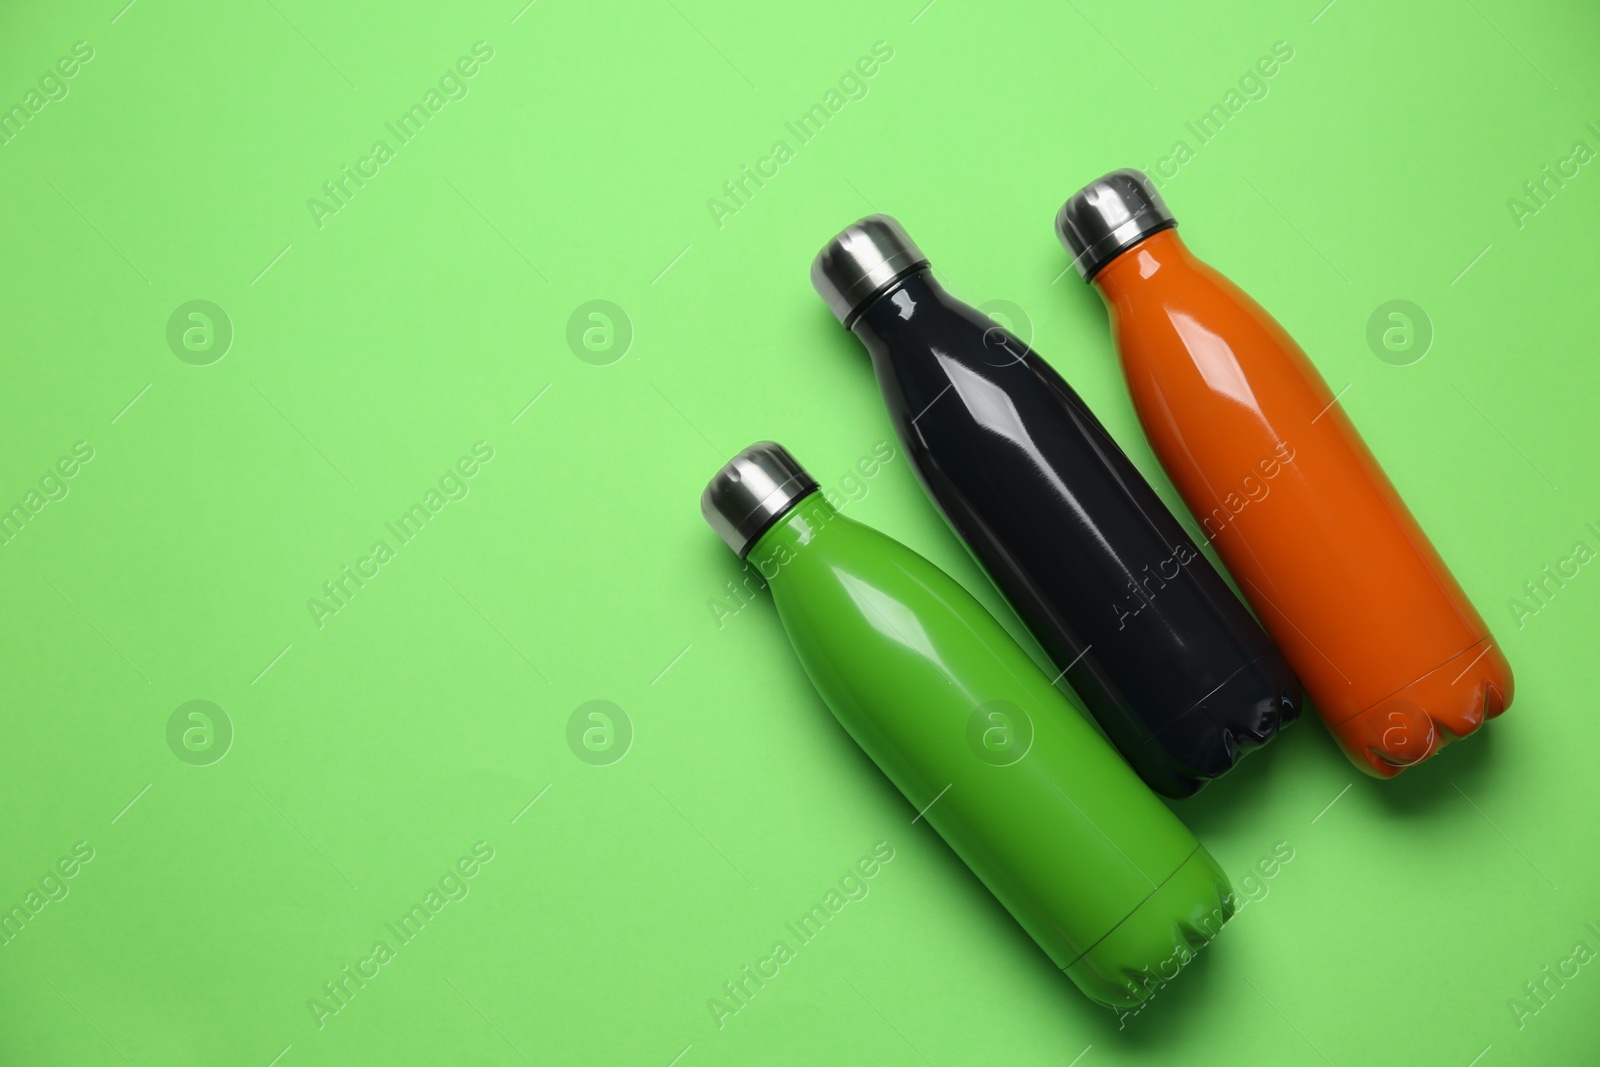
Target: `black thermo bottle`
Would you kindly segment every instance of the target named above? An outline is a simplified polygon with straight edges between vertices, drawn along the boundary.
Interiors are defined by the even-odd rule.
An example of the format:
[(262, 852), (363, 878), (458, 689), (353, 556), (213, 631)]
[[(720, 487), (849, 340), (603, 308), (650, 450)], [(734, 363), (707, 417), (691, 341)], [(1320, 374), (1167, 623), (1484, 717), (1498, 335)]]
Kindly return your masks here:
[(949, 296), (930, 274), (928, 262), (894, 219), (876, 214), (851, 226), (824, 247), (811, 268), (812, 283), (837, 317), (867, 347), (896, 429), (923, 485), (1129, 763), (1153, 789), (1171, 798), (1191, 795), (1298, 716), (1302, 688), (1285, 660), (1114, 440), (1066, 382), (1030, 348), (983, 314)]

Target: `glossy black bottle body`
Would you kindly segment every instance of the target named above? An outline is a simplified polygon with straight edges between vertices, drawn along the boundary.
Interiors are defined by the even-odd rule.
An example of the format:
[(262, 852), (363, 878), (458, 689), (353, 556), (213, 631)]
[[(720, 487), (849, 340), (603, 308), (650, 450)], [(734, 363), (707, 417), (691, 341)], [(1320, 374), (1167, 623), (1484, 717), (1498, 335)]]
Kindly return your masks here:
[(1033, 351), (990, 319), (948, 295), (922, 266), (893, 281), (847, 324), (867, 348), (900, 438), (924, 486), (1124, 757), (1154, 790), (1171, 797), (1189, 796), (1299, 715), (1301, 686), (1279, 652), (1147, 482), (1073, 390)]

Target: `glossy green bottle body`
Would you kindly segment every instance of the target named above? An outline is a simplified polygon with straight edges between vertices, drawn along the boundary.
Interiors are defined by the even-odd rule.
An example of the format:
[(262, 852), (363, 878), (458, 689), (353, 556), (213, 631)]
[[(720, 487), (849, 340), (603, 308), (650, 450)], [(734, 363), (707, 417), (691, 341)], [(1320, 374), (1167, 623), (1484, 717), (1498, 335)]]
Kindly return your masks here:
[(935, 566), (903, 545), (835, 513), (818, 492), (810, 494), (760, 536), (747, 557), (767, 579), (783, 624), (811, 680), (843, 726), (1060, 968), (1093, 1000), (1112, 1006), (1137, 1005), (1168, 979), (1232, 915), (1232, 887), (1206, 851), (974, 598)]

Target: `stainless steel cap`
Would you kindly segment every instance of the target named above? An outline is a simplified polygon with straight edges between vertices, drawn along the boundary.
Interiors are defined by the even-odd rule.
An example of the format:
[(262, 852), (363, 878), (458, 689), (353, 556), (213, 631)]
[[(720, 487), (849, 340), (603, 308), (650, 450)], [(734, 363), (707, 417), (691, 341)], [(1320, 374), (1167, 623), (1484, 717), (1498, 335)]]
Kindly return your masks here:
[(888, 215), (874, 214), (854, 223), (825, 245), (813, 262), (810, 273), (811, 283), (840, 322), (844, 323), (878, 290), (908, 270), (928, 262), (897, 221)]
[(775, 442), (765, 441), (751, 445), (737, 455), (713, 477), (702, 494), (701, 511), (707, 522), (736, 553), (743, 557), (758, 538), (799, 500), (818, 489), (818, 485), (785, 448)]
[(1074, 266), (1085, 280), (1089, 280), (1120, 253), (1155, 232), (1176, 226), (1176, 220), (1149, 178), (1138, 169), (1124, 169), (1110, 173), (1086, 186), (1067, 200), (1056, 217), (1056, 230), (1062, 242), (1072, 254)]

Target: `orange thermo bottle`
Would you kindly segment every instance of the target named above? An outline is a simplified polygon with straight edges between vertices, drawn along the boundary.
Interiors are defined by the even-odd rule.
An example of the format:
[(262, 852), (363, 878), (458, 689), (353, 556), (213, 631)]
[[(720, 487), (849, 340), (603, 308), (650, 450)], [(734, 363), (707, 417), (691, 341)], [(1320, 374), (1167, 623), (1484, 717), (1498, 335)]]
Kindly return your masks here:
[(1121, 170), (1099, 179), (1069, 198), (1057, 218), (1056, 227), (1080, 274), (1098, 288), (1107, 306), (1133, 402), (1154, 450), (1258, 615), (1293, 667), (1326, 724), (1355, 765), (1378, 777), (1390, 778), (1504, 711), (1514, 697), (1511, 669), (1494, 639), (1398, 495), (1313, 364), (1275, 320), (1230, 281), (1191, 254), (1175, 231), (1176, 222), (1147, 176), (1135, 170)]

